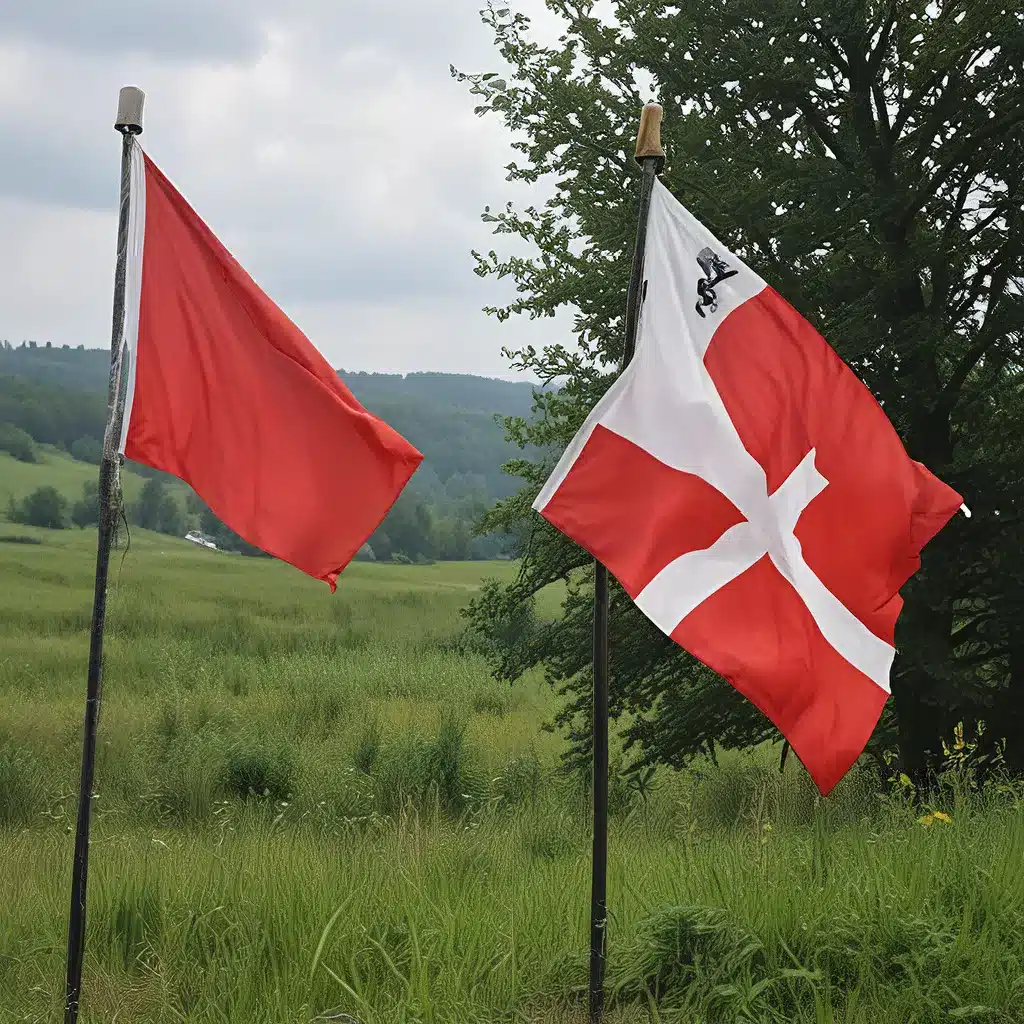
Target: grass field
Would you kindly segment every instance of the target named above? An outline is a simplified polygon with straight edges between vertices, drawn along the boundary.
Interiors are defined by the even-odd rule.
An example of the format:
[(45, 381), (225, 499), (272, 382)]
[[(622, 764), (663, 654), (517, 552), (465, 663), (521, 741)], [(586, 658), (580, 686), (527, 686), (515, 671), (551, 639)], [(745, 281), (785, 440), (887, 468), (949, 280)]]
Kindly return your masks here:
[[(335, 594), (282, 564), (201, 550), (174, 539), (137, 531), (113, 561), (90, 890), (83, 1019), (92, 1022), (357, 1022), (371, 1024), (582, 1021), (589, 890), (588, 802), (581, 784), (556, 774), (561, 740), (541, 728), (556, 700), (538, 678), (508, 690), (452, 642), (460, 627), (459, 609), (484, 575), (512, 572), (510, 565), (352, 565)], [(827, 801), (820, 801), (793, 760), (780, 777), (774, 750), (662, 775), (647, 799), (615, 779), (612, 790), (609, 952), (610, 1022), (919, 1022), (1024, 1020), (1024, 798), (1010, 786), (981, 800), (962, 790), (929, 825), (899, 797), (880, 795), (867, 770), (850, 775)], [(95, 532), (37, 531), (0, 523), (0, 1021), (59, 1021)]]

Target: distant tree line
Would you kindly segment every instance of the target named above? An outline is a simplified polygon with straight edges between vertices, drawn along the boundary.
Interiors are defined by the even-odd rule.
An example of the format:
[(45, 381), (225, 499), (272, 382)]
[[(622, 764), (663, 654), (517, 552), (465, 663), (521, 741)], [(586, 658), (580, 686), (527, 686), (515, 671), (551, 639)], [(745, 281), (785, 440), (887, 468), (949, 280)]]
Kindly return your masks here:
[[(98, 463), (101, 450), (101, 440), (106, 413), (106, 395), (46, 385), (23, 377), (3, 375), (0, 379), (0, 437), (5, 437), (12, 429), (20, 431), (35, 443), (52, 445), (84, 461)], [(4, 443), (2, 450), (11, 451)]]
[[(513, 481), (500, 469), (512, 450), (494, 414), (472, 406), (486, 403), (500, 415), (529, 408), (529, 386), (462, 375), (428, 374), (408, 375), (342, 374), (359, 399), (418, 446), (426, 459), (383, 523), (357, 557), (364, 559), (417, 562), (489, 559), (515, 554), (515, 541), (504, 532), (478, 536), (477, 525), (492, 501), (509, 493)], [(0, 341), (0, 451), (26, 463), (41, 461), (41, 445), (53, 446), (81, 462), (99, 465), (107, 401), (103, 384), (107, 355), (102, 350), (55, 348), (29, 342), (16, 346)], [(231, 530), (193, 493), (186, 498), (166, 474), (129, 461), (124, 470), (147, 478), (141, 494), (125, 511), (130, 525), (178, 536), (197, 529), (223, 550), (255, 555), (262, 553)], [(49, 486), (9, 505), (8, 516), (15, 521), (53, 528), (94, 525), (99, 515), (95, 484), (90, 482), (77, 500), (70, 500)]]
[[(458, 506), (439, 509), (406, 492), (399, 500), (385, 522), (377, 529), (357, 557), (364, 560), (422, 563), (438, 560), (474, 560), (507, 557), (515, 553), (515, 540), (504, 535), (476, 536), (473, 527), (485, 507), (479, 500), (470, 499)], [(222, 522), (198, 496), (190, 492), (184, 504), (164, 479), (156, 475), (148, 477), (137, 500), (128, 504), (125, 510), (129, 525), (178, 537), (195, 529), (222, 550), (253, 556), (265, 554)], [(6, 515), (13, 522), (50, 529), (97, 526), (99, 515), (98, 484), (91, 480), (85, 483), (81, 497), (72, 502), (54, 486), (42, 485), (20, 500), (10, 499)]]

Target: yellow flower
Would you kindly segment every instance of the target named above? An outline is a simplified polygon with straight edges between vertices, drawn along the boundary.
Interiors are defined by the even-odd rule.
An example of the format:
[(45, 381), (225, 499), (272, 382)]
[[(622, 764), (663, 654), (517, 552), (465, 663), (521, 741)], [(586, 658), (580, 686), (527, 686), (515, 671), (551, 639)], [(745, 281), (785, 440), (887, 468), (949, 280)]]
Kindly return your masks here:
[(933, 817), (938, 820), (947, 823), (951, 823), (952, 820), (950, 816), (944, 812), (940, 811), (935, 811)]
[(926, 814), (918, 819), (919, 823), (927, 826), (932, 824), (934, 820), (934, 815), (930, 814)]

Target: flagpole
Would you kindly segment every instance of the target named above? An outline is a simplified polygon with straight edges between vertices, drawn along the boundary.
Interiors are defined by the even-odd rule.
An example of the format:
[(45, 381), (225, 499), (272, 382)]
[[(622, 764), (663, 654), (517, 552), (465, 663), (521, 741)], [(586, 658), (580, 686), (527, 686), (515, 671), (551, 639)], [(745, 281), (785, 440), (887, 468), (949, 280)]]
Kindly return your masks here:
[[(607, 567), (595, 559), (595, 581), (593, 631), (593, 831), (589, 997), (589, 1021), (598, 1024), (603, 1018), (607, 907), (606, 901), (607, 877), (609, 738), (609, 583)], [(635, 158), (642, 170), (637, 226), (631, 274), (627, 295), (624, 347), (619, 372), (629, 364), (634, 352), (640, 306), (647, 224), (654, 182), (664, 163), (664, 154), (660, 142), (662, 106), (649, 102), (643, 109), (635, 147)]]
[(87, 692), (83, 731), (83, 747), (68, 931), (64, 1024), (76, 1024), (78, 1018), (84, 950), (89, 843), (97, 731), (102, 684), (103, 647), (108, 570), (116, 516), (115, 497), (120, 462), (119, 443), (123, 404), (121, 393), (121, 344), (123, 335), (128, 234), (131, 160), (134, 137), (142, 132), (143, 92), (133, 86), (120, 89), (116, 128), (122, 135), (120, 198), (112, 322), (111, 360), (108, 387), (108, 408), (99, 478), (99, 511), (97, 555), (87, 678)]

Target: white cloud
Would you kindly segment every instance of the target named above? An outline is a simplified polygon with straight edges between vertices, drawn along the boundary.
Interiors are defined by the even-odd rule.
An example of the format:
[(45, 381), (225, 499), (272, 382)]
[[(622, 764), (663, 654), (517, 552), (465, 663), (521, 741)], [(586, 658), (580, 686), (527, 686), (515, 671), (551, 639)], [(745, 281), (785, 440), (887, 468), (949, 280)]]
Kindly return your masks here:
[[(107, 345), (115, 227), (118, 141), (111, 125), (119, 86), (134, 83), (147, 90), (145, 148), (261, 285), (297, 320), (333, 363), (359, 369), (440, 369), (508, 375), (502, 345), (568, 339), (569, 320), (497, 325), (478, 310), (511, 297), (507, 286), (473, 276), (469, 249), (495, 245), (479, 214), (485, 204), (539, 197), (505, 181), (503, 167), (513, 156), (501, 125), (472, 115), (473, 98), (448, 75), (449, 62), (473, 71), (502, 66), (473, 0), (295, 0), (290, 7), (264, 0), (134, 0), (37, 0), (0, 9), (0, 302), (0, 338)], [(551, 22), (538, 0), (523, 0), (519, 7), (541, 15), (549, 33)]]
[(0, 245), (0, 337), (16, 344), (23, 340), (95, 347), (110, 346), (113, 261), (117, 228), (110, 214), (48, 206), (30, 201), (0, 198), (0, 220), (3, 241)]

